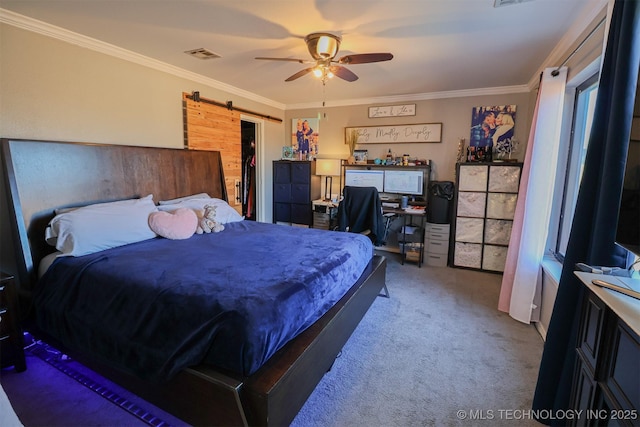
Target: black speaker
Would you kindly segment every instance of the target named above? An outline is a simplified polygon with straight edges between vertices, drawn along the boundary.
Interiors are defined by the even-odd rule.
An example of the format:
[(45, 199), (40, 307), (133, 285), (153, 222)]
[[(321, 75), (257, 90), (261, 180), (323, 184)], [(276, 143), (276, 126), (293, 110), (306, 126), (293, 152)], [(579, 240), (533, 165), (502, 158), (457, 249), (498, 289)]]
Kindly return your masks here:
[(431, 223), (442, 224), (448, 224), (451, 222), (452, 208), (452, 203), (454, 195), (454, 183), (450, 181), (431, 181), (429, 185), (427, 196), (427, 221)]

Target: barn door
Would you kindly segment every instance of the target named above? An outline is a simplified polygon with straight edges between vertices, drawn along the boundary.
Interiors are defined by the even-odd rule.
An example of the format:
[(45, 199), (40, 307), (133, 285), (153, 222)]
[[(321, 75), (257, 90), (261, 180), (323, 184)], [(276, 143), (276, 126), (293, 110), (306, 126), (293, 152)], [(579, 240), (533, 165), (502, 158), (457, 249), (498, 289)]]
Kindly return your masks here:
[(229, 204), (242, 215), (242, 196), (241, 192), (242, 182), (242, 149), (240, 113), (232, 109), (212, 104), (203, 100), (197, 101), (191, 100), (191, 94), (183, 93), (183, 104), (185, 131), (185, 148), (197, 150), (206, 150), (219, 151), (221, 155)]

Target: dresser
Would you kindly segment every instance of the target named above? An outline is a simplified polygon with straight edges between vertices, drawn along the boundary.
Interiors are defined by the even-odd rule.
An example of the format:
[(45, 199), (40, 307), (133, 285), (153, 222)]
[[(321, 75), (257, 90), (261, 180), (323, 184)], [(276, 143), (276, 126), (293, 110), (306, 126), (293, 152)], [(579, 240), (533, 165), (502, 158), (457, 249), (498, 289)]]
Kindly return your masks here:
[(640, 300), (593, 285), (590, 280), (597, 279), (614, 282), (618, 279), (596, 274), (578, 272), (575, 273), (587, 289), (583, 300), (576, 349), (576, 363), (572, 393), (572, 408), (582, 412), (583, 416), (575, 420), (573, 425), (601, 425), (634, 426), (640, 425)]
[(492, 162), (490, 163), (461, 163), (457, 165), (457, 177), (455, 203), (455, 210), (453, 238), (453, 266), (470, 268), (495, 272), (503, 272), (505, 265), (518, 194), (522, 163)]
[(22, 333), (18, 323), (17, 300), (14, 277), (10, 275), (0, 272), (0, 363), (2, 367), (14, 366), (16, 371), (20, 372), (26, 370), (26, 365), (24, 351), (24, 341)]
[(321, 198), (321, 177), (315, 174), (315, 161), (298, 161), (280, 160), (273, 162), (273, 223), (281, 222), (311, 226), (313, 225), (313, 210), (312, 201)]

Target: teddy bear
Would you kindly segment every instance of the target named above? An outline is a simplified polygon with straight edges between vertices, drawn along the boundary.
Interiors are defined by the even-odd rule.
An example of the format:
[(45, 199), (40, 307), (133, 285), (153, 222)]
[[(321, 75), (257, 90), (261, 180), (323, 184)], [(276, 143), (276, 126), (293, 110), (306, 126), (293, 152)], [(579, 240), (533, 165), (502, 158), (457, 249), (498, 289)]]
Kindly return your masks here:
[(209, 233), (213, 232), (216, 233), (224, 230), (224, 225), (220, 223), (216, 220), (216, 206), (206, 204), (202, 212), (202, 215), (199, 219), (198, 224), (196, 231), (197, 234)]

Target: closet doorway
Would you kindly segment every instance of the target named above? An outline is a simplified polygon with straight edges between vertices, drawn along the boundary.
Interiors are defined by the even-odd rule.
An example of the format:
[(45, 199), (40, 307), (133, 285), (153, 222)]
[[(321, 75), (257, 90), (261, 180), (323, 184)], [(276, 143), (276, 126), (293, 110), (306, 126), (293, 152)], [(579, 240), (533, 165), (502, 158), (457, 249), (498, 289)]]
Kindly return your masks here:
[(242, 207), (242, 214), (246, 220), (256, 221), (258, 214), (258, 187), (257, 183), (258, 171), (258, 157), (257, 159), (259, 138), (258, 123), (247, 119), (244, 116), (241, 120), (241, 144), (242, 174), (240, 195)]

